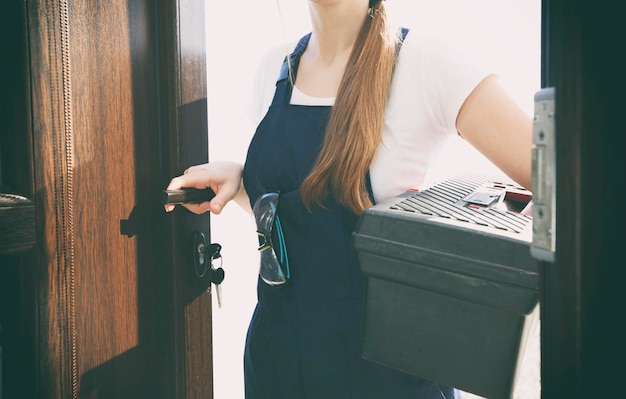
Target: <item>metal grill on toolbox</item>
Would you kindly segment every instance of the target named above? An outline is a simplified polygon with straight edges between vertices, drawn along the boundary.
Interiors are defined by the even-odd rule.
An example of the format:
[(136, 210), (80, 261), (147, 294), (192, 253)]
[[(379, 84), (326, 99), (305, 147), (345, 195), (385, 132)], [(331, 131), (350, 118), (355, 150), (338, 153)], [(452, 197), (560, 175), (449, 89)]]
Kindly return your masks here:
[[(519, 213), (519, 208), (530, 200), (530, 193), (515, 184), (498, 179), (474, 175), (462, 175), (448, 180), (424, 191), (418, 192), (392, 205), (389, 209), (409, 212), (459, 221), (516, 233), (520, 233), (528, 227), (532, 221), (531, 217)], [(515, 201), (506, 198), (514, 192)], [(512, 201), (516, 203), (515, 211), (510, 209)]]

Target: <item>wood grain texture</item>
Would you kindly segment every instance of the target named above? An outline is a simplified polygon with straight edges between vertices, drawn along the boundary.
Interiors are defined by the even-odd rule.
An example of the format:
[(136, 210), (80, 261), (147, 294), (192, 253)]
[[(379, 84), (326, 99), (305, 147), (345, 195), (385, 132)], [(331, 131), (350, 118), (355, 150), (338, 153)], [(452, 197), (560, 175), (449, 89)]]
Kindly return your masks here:
[[(37, 209), (37, 235), (42, 238), (37, 248), (37, 305), (42, 311), (35, 316), (40, 349), (43, 355), (37, 369), (38, 392), (42, 398), (176, 398), (212, 396), (210, 295), (206, 293), (207, 282), (190, 276), (191, 267), (183, 267), (190, 254), (186, 237), (198, 229), (208, 235), (208, 216), (193, 218), (186, 214), (172, 224), (163, 211), (158, 195), (179, 164), (206, 159), (206, 79), (204, 63), (204, 2), (192, 1), (182, 4), (175, 0), (162, 2), (113, 0), (109, 2), (34, 0), (28, 4), (30, 58), (34, 181)], [(189, 20), (196, 36), (181, 37), (181, 25), (189, 26)]]

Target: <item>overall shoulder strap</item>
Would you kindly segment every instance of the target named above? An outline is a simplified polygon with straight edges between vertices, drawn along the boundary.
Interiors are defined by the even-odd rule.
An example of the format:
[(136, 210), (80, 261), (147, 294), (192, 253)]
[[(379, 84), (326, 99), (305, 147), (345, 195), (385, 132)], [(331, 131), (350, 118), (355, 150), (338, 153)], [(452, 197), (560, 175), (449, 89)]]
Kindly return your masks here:
[(403, 27), (401, 29), (401, 34), (402, 40), (404, 40), (409, 31), (409, 28)]
[(295, 75), (297, 71), (301, 55), (305, 50), (311, 35), (311, 33), (309, 33), (300, 39), (293, 52), (287, 56), (285, 58), (282, 65), (278, 79), (276, 82), (276, 90), (271, 104), (284, 103), (289, 103), (293, 89), (293, 86), (295, 82)]
[(291, 82), (295, 81), (294, 71), (297, 71), (297, 67), (299, 62), (300, 56), (305, 50), (311, 36), (310, 32), (302, 37), (297, 44), (294, 50), (290, 55), (286, 56), (282, 65), (281, 68), (279, 77), (277, 81), (277, 84), (283, 80), (290, 78)]
[(396, 55), (398, 54), (405, 39), (409, 31), (409, 29), (405, 27), (402, 27), (401, 30), (400, 34), (400, 38), (398, 42), (397, 47)]

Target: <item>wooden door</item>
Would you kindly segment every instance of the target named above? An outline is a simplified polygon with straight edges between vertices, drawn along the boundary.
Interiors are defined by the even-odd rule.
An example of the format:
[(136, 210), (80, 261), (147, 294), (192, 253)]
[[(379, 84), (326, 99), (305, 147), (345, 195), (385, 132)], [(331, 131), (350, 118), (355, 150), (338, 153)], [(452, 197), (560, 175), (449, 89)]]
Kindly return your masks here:
[(2, 135), (3, 181), (36, 203), (36, 245), (17, 259), (10, 275), (15, 277), (10, 306), (19, 308), (19, 313), (2, 324), (11, 332), (13, 352), (4, 356), (4, 397), (63, 398), (212, 398), (211, 302), (210, 281), (196, 277), (193, 268), (193, 232), (202, 232), (210, 242), (209, 215), (196, 216), (182, 209), (166, 215), (159, 196), (171, 177), (181, 173), (187, 165), (208, 161), (204, 0), (113, 0), (102, 2), (87, 0), (29, 0), (11, 3), (12, 36), (18, 42), (11, 63), (14, 76), (5, 79), (20, 100), (12, 103), (13, 123)]

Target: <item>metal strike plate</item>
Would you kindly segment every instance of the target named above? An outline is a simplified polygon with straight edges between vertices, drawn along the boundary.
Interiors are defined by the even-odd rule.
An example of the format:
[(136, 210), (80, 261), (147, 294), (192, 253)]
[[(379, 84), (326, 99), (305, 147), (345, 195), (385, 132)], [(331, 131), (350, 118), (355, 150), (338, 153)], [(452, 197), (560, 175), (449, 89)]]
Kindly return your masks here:
[(535, 94), (534, 101), (533, 143), (532, 156), (532, 183), (533, 201), (532, 210), (533, 222), (531, 252), (532, 256), (543, 261), (554, 262), (556, 242), (556, 165), (555, 142), (555, 89), (551, 87), (542, 89)]

